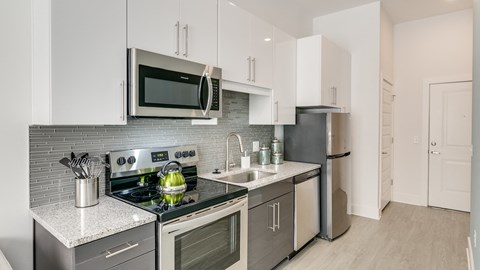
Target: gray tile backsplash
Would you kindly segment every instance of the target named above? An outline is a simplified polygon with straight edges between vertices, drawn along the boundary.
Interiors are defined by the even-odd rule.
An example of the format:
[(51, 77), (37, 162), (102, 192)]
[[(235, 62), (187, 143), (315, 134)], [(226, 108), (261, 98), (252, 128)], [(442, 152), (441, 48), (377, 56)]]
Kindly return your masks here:
[[(107, 151), (121, 149), (192, 144), (197, 144), (200, 160), (198, 167), (200, 173), (208, 172), (216, 168), (224, 168), (226, 145), (226, 136), (231, 132), (238, 132), (242, 137), (245, 148), (251, 153), (253, 141), (257, 140), (261, 143), (268, 143), (272, 139), (274, 132), (273, 126), (249, 126), (248, 121), (248, 94), (233, 92), (223, 90), (223, 118), (218, 119), (218, 125), (192, 126), (191, 120), (183, 119), (128, 119), (127, 126), (30, 126), (30, 203), (32, 207), (56, 203), (62, 201), (75, 200), (75, 193), (74, 177), (70, 170), (57, 162), (63, 157), (69, 157), (71, 151), (76, 153), (87, 152), (92, 156), (97, 155), (104, 157)], [(232, 138), (230, 142), (230, 148), (236, 163), (240, 165), (240, 155), (237, 141)], [(105, 193), (105, 180), (103, 174), (100, 180), (100, 195)], [(256, 155), (251, 155), (252, 163), (257, 161)]]

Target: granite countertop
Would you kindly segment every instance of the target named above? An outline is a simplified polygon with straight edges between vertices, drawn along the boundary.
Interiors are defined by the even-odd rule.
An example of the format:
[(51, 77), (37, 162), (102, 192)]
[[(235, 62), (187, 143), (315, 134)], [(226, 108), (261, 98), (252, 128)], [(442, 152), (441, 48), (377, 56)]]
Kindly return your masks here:
[(279, 165), (265, 165), (251, 164), (251, 167), (248, 169), (240, 169), (239, 167), (231, 169), (227, 174), (223, 169), (220, 174), (207, 173), (205, 174), (199, 175), (199, 177), (218, 181), (232, 184), (231, 182), (223, 181), (216, 178), (218, 178), (236, 174), (240, 173), (244, 171), (253, 170), (258, 170), (262, 171), (275, 173), (275, 175), (259, 179), (254, 181), (243, 183), (233, 183), (233, 184), (242, 186), (252, 190), (277, 182), (321, 167), (322, 166), (319, 164), (304, 163), (298, 162), (284, 161), (284, 163)]
[(157, 216), (141, 209), (107, 196), (100, 196), (98, 205), (85, 208), (76, 208), (74, 202), (68, 202), (51, 205), (42, 206), (30, 209), (31, 214), (34, 219), (68, 248), (70, 248), (108, 236), (145, 224), (155, 221)]

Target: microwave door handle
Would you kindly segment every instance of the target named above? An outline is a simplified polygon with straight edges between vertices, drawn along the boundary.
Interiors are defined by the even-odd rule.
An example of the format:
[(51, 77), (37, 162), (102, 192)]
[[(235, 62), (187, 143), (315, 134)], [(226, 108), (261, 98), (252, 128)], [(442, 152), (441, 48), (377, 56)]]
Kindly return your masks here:
[(205, 77), (205, 75), (202, 75), (200, 79), (199, 85), (198, 88), (198, 102), (201, 110), (204, 116), (206, 115), (206, 109), (203, 108), (202, 99), (203, 87), (202, 89), (203, 83), (203, 81)]
[(205, 75), (207, 79), (208, 91), (208, 98), (206, 111), (204, 114), (204, 116), (208, 116), (209, 113), (211, 109), (213, 101), (213, 87), (211, 77), (209, 73), (206, 73)]

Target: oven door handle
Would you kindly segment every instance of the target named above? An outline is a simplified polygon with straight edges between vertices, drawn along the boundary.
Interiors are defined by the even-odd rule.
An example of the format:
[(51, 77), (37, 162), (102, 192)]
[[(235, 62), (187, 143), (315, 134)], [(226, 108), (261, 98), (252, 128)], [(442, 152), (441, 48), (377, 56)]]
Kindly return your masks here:
[(186, 231), (199, 227), (220, 219), (241, 210), (244, 206), (245, 208), (248, 201), (247, 199), (242, 199), (232, 204), (217, 208), (214, 210), (209, 210), (207, 213), (203, 212), (202, 215), (197, 217), (193, 216), (186, 220), (182, 220), (171, 223), (163, 226), (162, 233), (172, 234), (173, 233), (178, 234), (183, 232), (182, 230), (186, 229)]

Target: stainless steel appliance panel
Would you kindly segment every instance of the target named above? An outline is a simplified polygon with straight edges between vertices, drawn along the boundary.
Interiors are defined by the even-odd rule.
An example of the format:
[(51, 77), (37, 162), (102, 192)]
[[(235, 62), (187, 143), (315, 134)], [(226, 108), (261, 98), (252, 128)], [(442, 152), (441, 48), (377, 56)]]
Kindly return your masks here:
[(350, 114), (342, 113), (328, 113), (326, 121), (327, 135), (327, 156), (331, 156), (346, 153), (351, 151), (350, 138)]
[(320, 171), (316, 170), (295, 177), (295, 193), (294, 238), (294, 250), (297, 251), (299, 250), (320, 232), (319, 215), (320, 202), (319, 199), (319, 185), (320, 179), (319, 175)]
[(350, 180), (351, 176), (351, 156), (347, 155), (340, 158), (328, 159), (326, 169), (327, 167), (327, 201), (331, 203), (322, 206), (322, 211), (326, 211), (328, 218), (326, 219), (332, 221), (326, 223), (328, 239), (333, 239), (341, 235), (350, 227), (351, 221), (351, 204), (350, 200), (351, 194), (350, 190), (351, 190)]
[[(128, 64), (128, 115), (136, 117), (162, 117), (185, 118), (218, 118), (222, 117), (222, 72), (221, 68), (206, 65), (155, 53), (134, 48), (129, 49)], [(152, 106), (141, 105), (142, 101), (140, 92), (141, 76), (140, 66), (155, 69), (161, 69), (168, 73), (189, 74), (202, 77), (200, 81), (194, 88), (198, 88), (198, 93), (191, 93), (191, 86), (183, 83), (173, 83), (178, 87), (177, 96), (171, 99), (178, 106), (164, 106), (157, 100), (166, 93), (147, 93), (148, 97), (152, 103), (159, 103)], [(192, 106), (192, 99), (197, 95), (200, 103), (199, 108), (188, 108)], [(202, 108), (200, 98), (207, 96), (208, 101), (204, 108)], [(150, 83), (160, 84), (160, 80), (153, 80)], [(202, 90), (204, 84), (208, 86), (208, 89)], [(216, 84), (212, 85), (212, 80), (216, 80)], [(172, 89), (169, 88), (169, 94)], [(181, 91), (179, 90), (183, 90), (183, 96)]]

